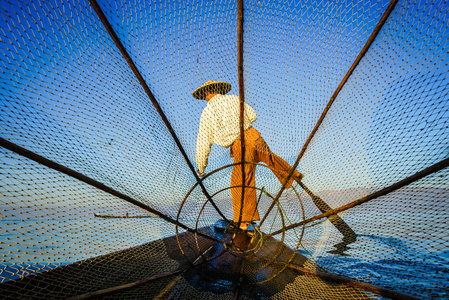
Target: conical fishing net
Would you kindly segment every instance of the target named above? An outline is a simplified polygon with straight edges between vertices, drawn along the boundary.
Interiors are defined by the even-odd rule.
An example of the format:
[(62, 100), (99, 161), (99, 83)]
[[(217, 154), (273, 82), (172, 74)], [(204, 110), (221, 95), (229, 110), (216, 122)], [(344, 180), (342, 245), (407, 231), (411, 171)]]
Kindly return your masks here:
[[(89, 299), (93, 298), (148, 299), (449, 299), (449, 149), (449, 1), (272, 1), (266, 0), (88, 1), (22, 1), (2, 0), (0, 8), (1, 85), (0, 94), (0, 299)], [(191, 94), (210, 80), (229, 83), (207, 88), (208, 93), (219, 95), (207, 100), (198, 100)], [(230, 122), (218, 113), (234, 116), (234, 132), (220, 122)], [(230, 143), (220, 145), (219, 132), (226, 132)], [(239, 229), (247, 220), (249, 230)]]

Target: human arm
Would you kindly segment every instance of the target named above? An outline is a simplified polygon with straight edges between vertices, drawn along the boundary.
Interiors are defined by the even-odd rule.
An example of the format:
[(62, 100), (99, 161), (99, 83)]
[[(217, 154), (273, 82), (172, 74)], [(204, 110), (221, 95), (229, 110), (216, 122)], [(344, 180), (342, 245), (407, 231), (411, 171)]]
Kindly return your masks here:
[(214, 139), (214, 119), (209, 110), (205, 110), (201, 116), (196, 148), (196, 160), (198, 167), (198, 172), (200, 176), (204, 176), (204, 171), (208, 163), (208, 159)]
[(245, 113), (251, 123), (255, 122), (257, 120), (257, 116), (253, 108), (250, 106), (245, 102)]

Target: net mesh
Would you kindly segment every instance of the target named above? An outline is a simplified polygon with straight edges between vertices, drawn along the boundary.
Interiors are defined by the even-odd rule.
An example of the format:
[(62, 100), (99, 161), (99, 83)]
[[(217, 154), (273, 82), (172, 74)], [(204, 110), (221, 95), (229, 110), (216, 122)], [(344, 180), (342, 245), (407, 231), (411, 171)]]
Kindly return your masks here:
[[(159, 276), (143, 285), (110, 294), (107, 298), (146, 298), (257, 299), (381, 299), (385, 297), (365, 288), (339, 282), (322, 274), (335, 275), (423, 299), (449, 299), (449, 237), (447, 230), (449, 195), (447, 159), (449, 155), (448, 1), (399, 1), (323, 119), (319, 120), (326, 106), (390, 5), (389, 1), (243, 1), (243, 84), (246, 115), (267, 146), (260, 150), (245, 130), (245, 160), (267, 163), (259, 157), (268, 154), (274, 165), (245, 165), (245, 175), (254, 172), (254, 187), (243, 190), (247, 200), (254, 196), (260, 217), (252, 235), (216, 231), (219, 218), (237, 221), (240, 215), (239, 185), (250, 184), (237, 175), (239, 146), (234, 140), (240, 135), (239, 97), (223, 97), (232, 103), (225, 112), (234, 117), (234, 130), (227, 144), (218, 138), (224, 129), (214, 123), (223, 112), (215, 108), (200, 128), (200, 119), (212, 102), (193, 98), (192, 92), (209, 80), (228, 82), (232, 89), (226, 94), (239, 96), (238, 55), (238, 1), (99, 1), (98, 6), (130, 57), (127, 61), (89, 1), (0, 1), (1, 88), (0, 93), (0, 201), (1, 213), (0, 286), (6, 298), (64, 298), (96, 292)], [(386, 189), (430, 167), (432, 171), (378, 197), (327, 218), (309, 219)], [(283, 162), (293, 166), (309, 137), (313, 137), (296, 169), (305, 176), (283, 191)], [(103, 190), (44, 163), (45, 158), (107, 187)], [(161, 109), (153, 103), (127, 62), (132, 60)], [(199, 184), (195, 171), (202, 168), (197, 157), (208, 157), (205, 176)], [(198, 138), (201, 130), (211, 133), (213, 146)], [(10, 143), (34, 153), (27, 157)], [(290, 266), (313, 270), (315, 274), (305, 274)], [(317, 122), (322, 122), (314, 135), (310, 135)], [(253, 108), (258, 120), (250, 116)]]

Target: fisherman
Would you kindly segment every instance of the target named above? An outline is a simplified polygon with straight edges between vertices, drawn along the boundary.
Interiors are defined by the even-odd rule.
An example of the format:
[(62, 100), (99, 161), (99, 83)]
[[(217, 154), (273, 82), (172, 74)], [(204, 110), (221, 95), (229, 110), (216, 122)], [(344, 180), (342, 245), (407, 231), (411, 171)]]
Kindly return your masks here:
[[(196, 148), (196, 160), (198, 167), (197, 171), (202, 178), (204, 171), (208, 163), (208, 157), (213, 143), (231, 149), (230, 156), (234, 158), (234, 164), (242, 161), (242, 151), (240, 135), (240, 104), (239, 97), (234, 95), (226, 95), (231, 89), (231, 84), (226, 82), (208, 81), (191, 93), (195, 99), (207, 100), (207, 104), (201, 116)], [(284, 160), (271, 151), (259, 132), (251, 124), (257, 120), (256, 112), (245, 102), (244, 107), (244, 124), (245, 162), (252, 163), (263, 162), (275, 170), (273, 172), (282, 184), (292, 167)], [(250, 222), (260, 220), (256, 204), (255, 174), (256, 164), (244, 164), (244, 171), (245, 178), (244, 185), (250, 187), (245, 189), (240, 229), (247, 230)], [(236, 186), (242, 186), (242, 165), (235, 165), (231, 177), (231, 192), (233, 204), (233, 219), (236, 224), (239, 220), (241, 197), (243, 188), (232, 188)], [(294, 180), (299, 181), (304, 176), (296, 170), (285, 187), (290, 188)]]

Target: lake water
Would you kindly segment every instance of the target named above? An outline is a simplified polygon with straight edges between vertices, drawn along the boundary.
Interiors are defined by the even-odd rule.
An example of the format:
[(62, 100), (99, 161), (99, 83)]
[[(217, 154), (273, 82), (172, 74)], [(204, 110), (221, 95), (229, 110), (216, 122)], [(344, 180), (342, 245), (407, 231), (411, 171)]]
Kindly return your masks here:
[[(298, 251), (332, 272), (368, 282), (372, 284), (409, 294), (419, 289), (422, 299), (449, 299), (449, 246), (431, 236), (419, 238), (411, 233), (408, 238), (394, 236), (394, 232), (380, 236), (372, 233), (368, 228), (364, 229), (363, 222), (359, 220), (359, 225), (354, 227), (358, 235), (356, 242), (346, 246), (344, 253), (334, 254), (335, 247), (331, 242), (338, 234), (328, 221), (319, 223), (309, 229)], [(76, 219), (54, 219), (45, 221), (34, 219), (23, 221), (15, 219), (0, 220), (2, 231), (0, 238), (1, 247), (0, 280), (4, 282), (97, 256), (110, 253), (174, 235), (175, 226), (157, 218), (133, 219), (107, 219), (87, 217)], [(294, 248), (297, 241), (292, 232), (287, 245)], [(348, 223), (357, 224), (356, 215), (344, 217)], [(445, 227), (445, 221), (434, 226)], [(447, 212), (442, 218), (449, 219)], [(403, 228), (398, 228), (398, 232), (403, 232)]]

